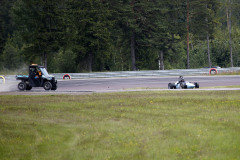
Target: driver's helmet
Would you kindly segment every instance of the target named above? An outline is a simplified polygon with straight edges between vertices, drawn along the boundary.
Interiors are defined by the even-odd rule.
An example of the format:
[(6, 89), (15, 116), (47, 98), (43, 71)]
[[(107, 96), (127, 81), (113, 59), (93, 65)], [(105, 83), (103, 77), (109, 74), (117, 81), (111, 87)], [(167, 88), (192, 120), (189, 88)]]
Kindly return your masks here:
[(185, 81), (183, 77), (184, 76), (179, 76), (179, 82), (184, 82)]

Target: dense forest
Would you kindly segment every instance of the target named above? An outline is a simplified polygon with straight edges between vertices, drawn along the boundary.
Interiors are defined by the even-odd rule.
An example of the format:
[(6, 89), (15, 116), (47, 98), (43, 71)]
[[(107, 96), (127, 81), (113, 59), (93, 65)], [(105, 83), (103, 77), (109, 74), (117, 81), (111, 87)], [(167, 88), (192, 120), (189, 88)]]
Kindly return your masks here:
[(81, 72), (104, 71), (153, 70), (196, 68), (215, 66), (226, 67), (235, 67), (240, 66), (240, 0), (131, 0), (0, 0), (0, 71), (13, 71), (33, 63), (41, 64), (47, 67), (50, 72)]

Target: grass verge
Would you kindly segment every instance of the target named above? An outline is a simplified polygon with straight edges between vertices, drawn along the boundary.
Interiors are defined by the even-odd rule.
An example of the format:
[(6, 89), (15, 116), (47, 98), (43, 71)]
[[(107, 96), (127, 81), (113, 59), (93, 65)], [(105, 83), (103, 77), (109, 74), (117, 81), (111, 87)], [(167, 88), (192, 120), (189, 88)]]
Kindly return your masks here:
[(231, 85), (229, 86), (221, 86), (207, 87), (200, 87), (203, 88), (240, 88), (240, 85)]
[(110, 159), (114, 160), (121, 159), (129, 159), (133, 160), (148, 159), (162, 159), (166, 160), (183, 159), (221, 159), (225, 160), (230, 159), (240, 159), (240, 91), (192, 91), (186, 92), (182, 91), (176, 92), (163, 91), (159, 92), (135, 92), (81, 95), (60, 95), (38, 96), (0, 96), (0, 159), (49, 159), (90, 159), (103, 160)]
[(216, 75), (240, 75), (240, 71), (235, 71), (231, 72), (225, 72), (219, 73)]

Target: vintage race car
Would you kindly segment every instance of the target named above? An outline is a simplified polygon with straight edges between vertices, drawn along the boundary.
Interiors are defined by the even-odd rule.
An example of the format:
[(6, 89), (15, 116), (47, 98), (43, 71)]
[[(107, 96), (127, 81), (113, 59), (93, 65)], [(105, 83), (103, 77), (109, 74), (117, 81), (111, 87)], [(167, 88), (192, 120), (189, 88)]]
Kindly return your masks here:
[(191, 82), (185, 81), (183, 77), (181, 76), (180, 76), (177, 82), (173, 83), (169, 83), (168, 85), (168, 89), (182, 89), (180, 88), (184, 89), (188, 89), (199, 88), (199, 83), (195, 82)]

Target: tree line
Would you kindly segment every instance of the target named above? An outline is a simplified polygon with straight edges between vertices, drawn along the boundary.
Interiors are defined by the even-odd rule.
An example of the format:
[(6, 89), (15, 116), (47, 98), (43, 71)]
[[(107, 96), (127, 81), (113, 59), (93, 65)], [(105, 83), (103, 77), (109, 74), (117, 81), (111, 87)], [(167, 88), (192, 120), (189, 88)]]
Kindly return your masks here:
[(198, 68), (215, 66), (228, 67), (235, 67), (240, 65), (240, 41), (239, 37), (240, 33), (240, 0), (166, 0), (67, 0), (0, 0), (0, 70), (14, 70), (25, 64), (37, 63), (45, 66), (52, 72), (83, 72), (102, 71), (149, 70), (183, 68)]

